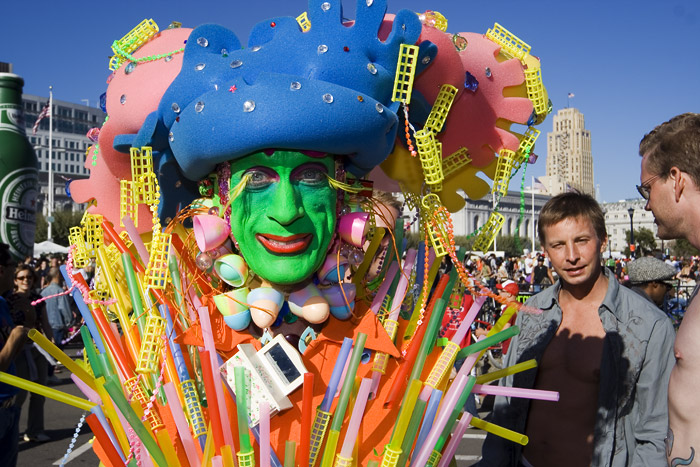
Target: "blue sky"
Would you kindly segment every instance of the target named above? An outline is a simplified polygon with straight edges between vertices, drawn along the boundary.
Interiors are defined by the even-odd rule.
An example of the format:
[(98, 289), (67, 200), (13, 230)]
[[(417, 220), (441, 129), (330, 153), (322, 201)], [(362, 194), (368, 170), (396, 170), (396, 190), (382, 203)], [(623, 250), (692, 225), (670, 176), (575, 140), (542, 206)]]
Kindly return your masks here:
[[(600, 187), (600, 201), (611, 201), (638, 197), (635, 186), (639, 181), (638, 143), (642, 136), (658, 124), (680, 113), (700, 110), (700, 59), (697, 55), (697, 33), (700, 29), (700, 0), (636, 1), (506, 0), (389, 0), (389, 13), (404, 8), (420, 12), (430, 9), (440, 11), (448, 18), (450, 32), (485, 32), (497, 21), (531, 45), (533, 54), (541, 58), (544, 81), (555, 110), (567, 106), (567, 92), (575, 93), (570, 105), (584, 112), (587, 130), (591, 130), (595, 181)], [(49, 86), (54, 85), (54, 98), (74, 102), (88, 100), (93, 106), (106, 88), (107, 66), (112, 41), (121, 37), (144, 18), (153, 18), (162, 29), (172, 21), (179, 21), (187, 28), (206, 23), (217, 23), (232, 29), (245, 45), (253, 24), (274, 16), (296, 16), (308, 8), (304, 0), (218, 1), (175, 1), (123, 0), (119, 2), (38, 0), (33, 2), (9, 1), (2, 7), (3, 23), (0, 33), (0, 61), (13, 62), (14, 72), (25, 77), (25, 93), (47, 96)], [(550, 117), (538, 128), (544, 132), (535, 148), (541, 159), (528, 169), (527, 176), (545, 174), (546, 134), (552, 126)], [(355, 2), (345, 0), (345, 17), (354, 17)], [(511, 188), (518, 189), (520, 176), (515, 176)]]

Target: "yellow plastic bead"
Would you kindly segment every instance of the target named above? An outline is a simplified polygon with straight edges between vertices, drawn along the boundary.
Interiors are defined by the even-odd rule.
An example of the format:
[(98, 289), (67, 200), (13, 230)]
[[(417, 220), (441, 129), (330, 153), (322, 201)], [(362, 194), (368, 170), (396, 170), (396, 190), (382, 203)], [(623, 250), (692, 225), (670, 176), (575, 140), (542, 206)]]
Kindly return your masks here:
[(118, 41), (116, 41), (116, 47), (113, 46), (112, 49), (115, 54), (110, 61), (109, 70), (117, 70), (121, 64), (126, 60), (119, 54), (120, 51), (124, 53), (130, 54), (135, 51), (150, 39), (157, 34), (159, 30), (158, 26), (153, 19), (145, 19)]
[(148, 266), (143, 278), (144, 288), (149, 289), (157, 289), (164, 290), (169, 278), (168, 257), (171, 235), (155, 229), (152, 239)]
[(542, 122), (549, 113), (549, 108), (547, 94), (542, 81), (541, 68), (532, 66), (524, 70), (527, 94), (529, 99), (533, 102), (534, 109), (536, 116), (535, 124), (538, 124)]
[(507, 149), (502, 149), (499, 153), (496, 172), (494, 180), (492, 192), (501, 197), (506, 195), (513, 167), (515, 163), (515, 152)]
[(134, 199), (133, 188), (133, 182), (129, 180), (122, 180), (120, 182), (120, 226), (125, 227), (122, 220), (125, 216), (130, 217), (134, 223), (135, 226), (138, 226), (138, 209)]

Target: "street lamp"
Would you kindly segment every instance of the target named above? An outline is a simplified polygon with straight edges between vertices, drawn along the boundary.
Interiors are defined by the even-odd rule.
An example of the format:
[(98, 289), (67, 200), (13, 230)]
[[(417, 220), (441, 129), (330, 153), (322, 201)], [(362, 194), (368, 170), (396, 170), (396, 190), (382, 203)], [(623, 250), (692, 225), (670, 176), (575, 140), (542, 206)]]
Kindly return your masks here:
[(630, 219), (630, 228), (631, 226), (630, 235), (630, 257), (634, 259), (636, 257), (635, 252), (634, 231), (633, 224), (634, 208), (630, 207), (628, 210), (628, 212)]

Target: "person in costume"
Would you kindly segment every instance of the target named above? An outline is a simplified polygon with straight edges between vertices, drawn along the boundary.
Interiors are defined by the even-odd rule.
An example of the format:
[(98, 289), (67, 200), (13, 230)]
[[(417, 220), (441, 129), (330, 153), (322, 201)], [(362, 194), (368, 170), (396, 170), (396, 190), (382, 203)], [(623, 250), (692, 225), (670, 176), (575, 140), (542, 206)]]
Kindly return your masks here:
[[(88, 214), (134, 233), (151, 231), (157, 240), (166, 224), (177, 255), (181, 285), (168, 284), (165, 292), (181, 297), (173, 341), (193, 351), (205, 344), (202, 309), (209, 315), (217, 356), (230, 363), (246, 344), (257, 348), (281, 334), (298, 349), (306, 369), (314, 375), (313, 407), (320, 405), (344, 340), (366, 334), (367, 356), (354, 376), (374, 379), (359, 441), (359, 463), (375, 458), (391, 436), (401, 403), (385, 404), (397, 377), (402, 353), (421, 344), (411, 339), (424, 320), (398, 320), (397, 341), (383, 326), (384, 315), (369, 306), (379, 300), (373, 292), (391, 268), (406, 295), (414, 263), (429, 266), (436, 254), (431, 252), (441, 240), (454, 256), (446, 212), (460, 209), (465, 202), (460, 190), (477, 199), (491, 189), (476, 173), (495, 178), (500, 162), (503, 174), (530, 160), (536, 125), (548, 114), (546, 93), (540, 83), (538, 105), (533, 104), (524, 71), (539, 72), (539, 60), (528, 52), (513, 55), (496, 34), (446, 33), (444, 19), (434, 12), (419, 14), (405, 10), (387, 16), (385, 0), (358, 0), (356, 21), (344, 21), (340, 1), (309, 1), (308, 11), (298, 18), (272, 18), (255, 26), (245, 49), (233, 32), (217, 25), (167, 29), (127, 51), (130, 40), (114, 41), (113, 75), (104, 100), (110, 118), (94, 136), (97, 143), (88, 154), (91, 179), (70, 184), (75, 200), (95, 199)], [(369, 175), (378, 189), (401, 189), (421, 213), (424, 230), (442, 229), (421, 255), (409, 249), (403, 262), (403, 243), (389, 241), (385, 260), (376, 272), (354, 274), (351, 284), (342, 282), (352, 255), (368, 267), (373, 255), (360, 254), (394, 226), (369, 197), (360, 212), (353, 211), (349, 197), (363, 191), (359, 179)], [(283, 453), (285, 440), (300, 441), (301, 389), (287, 394), (291, 405), (272, 417), (270, 437), (274, 452)], [(390, 357), (384, 372), (373, 371), (372, 360), (380, 352)], [(395, 85), (408, 67), (413, 71), (412, 88)], [(529, 127), (525, 136), (510, 130), (511, 122)], [(143, 254), (146, 276), (152, 265)], [(183, 229), (192, 220), (193, 236)], [(447, 167), (442, 173), (427, 163)], [(437, 354), (425, 363), (428, 372)], [(388, 236), (403, 237), (400, 228)], [(131, 152), (130, 164), (121, 152)], [(195, 364), (189, 371), (200, 377)]]

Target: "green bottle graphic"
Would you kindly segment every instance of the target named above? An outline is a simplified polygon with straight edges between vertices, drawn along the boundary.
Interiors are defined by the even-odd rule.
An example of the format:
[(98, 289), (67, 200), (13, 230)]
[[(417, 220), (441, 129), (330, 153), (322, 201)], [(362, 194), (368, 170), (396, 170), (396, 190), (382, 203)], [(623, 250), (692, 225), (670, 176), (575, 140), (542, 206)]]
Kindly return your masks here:
[(27, 139), (22, 104), (22, 92), (24, 81), (20, 76), (9, 73), (0, 73), (0, 210), (0, 241), (9, 245), (11, 254), (19, 261), (33, 254), (36, 214), (36, 205), (39, 192), (38, 173), (38, 161), (32, 146)]

